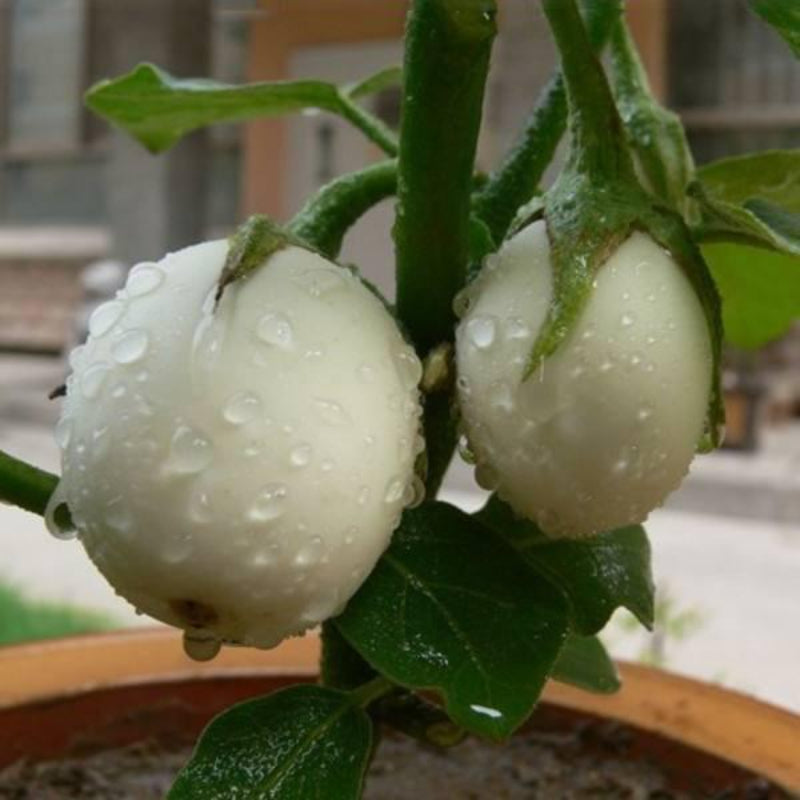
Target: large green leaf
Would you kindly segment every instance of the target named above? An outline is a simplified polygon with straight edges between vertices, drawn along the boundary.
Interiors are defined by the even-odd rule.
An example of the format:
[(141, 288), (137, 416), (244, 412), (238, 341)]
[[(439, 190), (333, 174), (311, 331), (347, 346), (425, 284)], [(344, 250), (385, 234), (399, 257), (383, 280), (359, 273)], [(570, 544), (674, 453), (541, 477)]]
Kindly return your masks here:
[(292, 687), (268, 696), (239, 704), (214, 719), (203, 733), (189, 763), (179, 775), (169, 795), (169, 800), (229, 800), (233, 798), (252, 800), (309, 800), (313, 797), (328, 800), (355, 800), (359, 799), (372, 745), (371, 723), (365, 712), (344, 692), (311, 685)]
[(709, 194), (716, 199), (735, 204), (743, 204), (751, 198), (758, 197), (795, 212), (800, 212), (800, 150), (773, 150), (717, 160), (697, 169), (697, 177), (701, 180)]
[[(393, 156), (397, 149), (393, 134), (378, 120), (370, 116), (354, 103), (349, 89), (340, 90), (335, 84), (314, 80), (254, 83), (238, 86), (205, 79), (180, 79), (153, 65), (145, 63), (138, 66), (126, 75), (98, 83), (87, 92), (86, 103), (90, 109), (127, 131), (152, 152), (157, 153), (168, 149), (188, 133), (196, 129), (217, 123), (242, 121), (258, 117), (279, 115), (309, 109), (318, 109), (343, 116), (362, 129)], [(352, 88), (362, 95), (371, 88), (367, 81)]]
[(496, 739), (507, 737), (531, 712), (563, 644), (567, 628), (567, 612), (562, 598), (547, 582), (538, 578), (508, 545), (472, 517), (445, 503), (428, 503), (406, 513), (389, 549), (336, 623), (343, 635), (362, 656), (392, 681), (412, 689), (433, 689), (442, 695), (451, 720), (474, 733)]
[(581, 636), (572, 634), (567, 639), (556, 663), (551, 677), (555, 680), (573, 685), (591, 692), (607, 694), (616, 692), (621, 684), (614, 664), (602, 643), (596, 636)]
[(789, 44), (796, 56), (800, 59), (800, 4), (795, 0), (750, 0), (750, 5), (760, 16), (777, 30)]
[(734, 244), (706, 244), (702, 249), (723, 300), (723, 321), (726, 340), (733, 345), (744, 348), (757, 348), (785, 334), (793, 323), (800, 318), (800, 257)]
[(770, 151), (720, 160), (707, 165), (698, 171), (698, 182), (690, 186), (690, 192), (697, 200), (702, 222), (696, 231), (700, 239), (707, 242), (720, 241), (734, 241), (793, 254), (800, 255), (800, 150), (786, 151)]
[(643, 528), (639, 525), (622, 528), (582, 540), (553, 539), (547, 536), (532, 522), (518, 518), (507, 505), (494, 495), (476, 516), (490, 526), (515, 548), (533, 569), (544, 576), (564, 594), (570, 607), (572, 626), (579, 634), (593, 634), (602, 629), (616, 608), (626, 607), (648, 628), (652, 628), (654, 615), (654, 588), (652, 580), (649, 543)]

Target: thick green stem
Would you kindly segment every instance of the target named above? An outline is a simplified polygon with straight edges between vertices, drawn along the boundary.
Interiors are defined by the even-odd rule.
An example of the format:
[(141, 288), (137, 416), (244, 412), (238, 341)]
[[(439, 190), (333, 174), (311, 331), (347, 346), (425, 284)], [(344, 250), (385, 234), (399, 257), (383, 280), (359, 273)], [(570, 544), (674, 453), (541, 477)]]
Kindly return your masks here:
[(358, 705), (363, 708), (367, 707), (376, 700), (394, 690), (395, 686), (392, 682), (382, 676), (379, 676), (351, 691), (350, 696), (354, 704)]
[[(518, 209), (533, 197), (564, 133), (567, 121), (567, 103), (563, 77), (559, 70), (544, 88), (515, 144), (475, 198), (474, 211), (488, 226), (496, 243), (501, 242), (507, 233)], [(594, 51), (599, 53), (606, 44), (613, 23), (619, 16), (619, 0), (589, 0), (585, 14), (587, 31)]]
[(398, 210), (394, 233), (397, 257), (397, 311), (422, 357), (434, 346), (453, 337), (454, 318), (451, 301), (465, 281), (468, 259), (470, 226), (469, 221), (473, 168), (491, 46), (496, 32), (494, 0), (414, 0), (408, 20), (404, 69), (404, 91), (398, 172)]
[(626, 146), (620, 118), (600, 61), (593, 51), (589, 37), (575, 0), (541, 0), (561, 56), (561, 68), (566, 83), (569, 109), (569, 129), (572, 138), (569, 162), (570, 169), (598, 180), (606, 180), (635, 178), (632, 162)]
[(360, 217), (380, 201), (396, 193), (397, 187), (397, 161), (390, 160), (370, 165), (363, 169), (340, 177), (323, 187), (307, 203), (288, 225), (289, 231), (330, 258), (337, 258), (345, 234)]
[(341, 115), (359, 129), (387, 155), (393, 157), (398, 154), (398, 143), (395, 134), (378, 118), (353, 101), (347, 93), (340, 92)]
[(0, 450), (0, 501), (12, 504), (39, 515), (43, 515), (48, 501), (58, 482), (57, 476), (30, 465)]
[(628, 29), (622, 14), (617, 14), (611, 32), (610, 51), (614, 74), (615, 89), (618, 95), (631, 98), (650, 94), (649, 82), (631, 35)]

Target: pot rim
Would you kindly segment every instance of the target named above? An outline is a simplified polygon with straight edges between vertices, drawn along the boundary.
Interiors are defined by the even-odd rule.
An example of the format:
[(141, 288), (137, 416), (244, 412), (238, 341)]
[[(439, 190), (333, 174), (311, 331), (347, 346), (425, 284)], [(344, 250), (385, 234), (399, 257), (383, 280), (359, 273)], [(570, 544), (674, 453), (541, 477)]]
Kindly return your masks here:
[[(57, 639), (0, 648), (0, 716), (3, 709), (117, 686), (242, 676), (294, 675), (307, 678), (317, 674), (320, 640), (313, 634), (284, 641), (278, 648), (268, 651), (226, 647), (214, 661), (204, 663), (192, 662), (184, 655), (180, 634), (174, 630), (145, 628)], [(550, 681), (542, 698), (551, 704), (620, 721), (706, 752), (750, 770), (792, 790), (800, 790), (800, 716), (746, 695), (654, 668), (623, 662), (618, 665), (624, 687), (616, 695), (597, 695)]]

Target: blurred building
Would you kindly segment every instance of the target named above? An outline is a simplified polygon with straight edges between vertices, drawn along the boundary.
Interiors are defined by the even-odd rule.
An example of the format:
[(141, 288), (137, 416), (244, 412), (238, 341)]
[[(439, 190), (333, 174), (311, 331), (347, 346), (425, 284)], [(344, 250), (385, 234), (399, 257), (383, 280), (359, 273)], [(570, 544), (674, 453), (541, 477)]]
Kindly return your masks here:
[[(281, 220), (291, 215), (315, 188), (332, 177), (381, 156), (377, 149), (339, 120), (322, 114), (258, 121), (246, 126), (225, 126), (190, 137), (167, 156), (153, 158), (85, 110), (80, 96), (96, 80), (125, 71), (141, 60), (153, 60), (178, 75), (207, 75), (230, 82), (318, 77), (338, 81), (351, 80), (400, 60), (406, 0), (0, 0), (0, 349), (58, 350), (67, 338), (80, 290), (77, 277), (86, 263), (102, 257), (149, 258), (207, 235), (224, 235), (247, 214), (261, 210)], [(800, 137), (800, 67), (782, 42), (746, 10), (746, 0), (630, 0), (631, 19), (656, 91), (683, 114), (700, 161), (738, 152), (796, 143)], [(510, 142), (555, 62), (548, 31), (528, 0), (503, 0), (501, 28), (488, 92), (486, 122), (479, 153), (480, 167), (489, 168)], [(391, 252), (388, 235), (392, 204), (386, 201), (348, 238), (343, 258), (358, 261), (370, 278), (390, 292)], [(374, 111), (394, 125), (400, 116), (399, 91), (389, 90), (371, 100)]]

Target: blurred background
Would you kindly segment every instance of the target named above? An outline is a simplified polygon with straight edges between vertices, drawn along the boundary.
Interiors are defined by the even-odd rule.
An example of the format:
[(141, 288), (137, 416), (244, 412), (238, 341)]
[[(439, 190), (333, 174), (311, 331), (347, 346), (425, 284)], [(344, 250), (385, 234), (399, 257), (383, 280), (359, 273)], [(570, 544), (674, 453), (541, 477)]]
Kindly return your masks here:
[[(95, 81), (127, 71), (143, 59), (181, 76), (209, 76), (231, 82), (317, 77), (345, 83), (400, 61), (405, 1), (393, 0), (0, 0), (0, 447), (56, 472), (58, 458), (51, 431), (59, 409), (47, 393), (63, 381), (66, 352), (80, 340), (91, 308), (117, 289), (130, 265), (205, 238), (228, 235), (237, 223), (256, 211), (286, 220), (321, 183), (381, 156), (377, 149), (339, 120), (322, 113), (223, 127), (191, 136), (164, 156), (153, 157), (84, 109), (81, 95)], [(800, 327), (790, 324), (800, 308), (800, 263), (797, 280), (762, 299), (767, 316), (781, 303), (780, 339), (758, 349), (727, 348), (725, 377), (729, 424), (726, 450), (697, 459), (687, 482), (649, 522), (659, 594), (659, 625), (653, 637), (638, 632), (622, 613), (615, 618), (604, 637), (614, 653), (722, 683), (800, 712)], [(800, 145), (800, 66), (783, 42), (748, 12), (743, 0), (630, 0), (630, 19), (656, 94), (683, 117), (698, 163), (748, 151)], [(0, 504), (0, 643), (150, 622), (134, 615), (96, 573), (78, 544), (54, 541), (38, 518)], [(554, 65), (554, 52), (546, 27), (529, 0), (503, 0), (479, 152), (479, 168), (489, 171), (510, 144)], [(391, 297), (391, 201), (371, 211), (347, 238), (342, 258), (355, 263)], [(483, 502), (466, 465), (455, 463), (446, 486), (449, 499), (469, 509)], [(371, 99), (372, 110), (393, 126), (400, 120), (400, 90), (390, 89)], [(738, 343), (761, 344), (747, 335), (747, 318), (738, 319)]]

